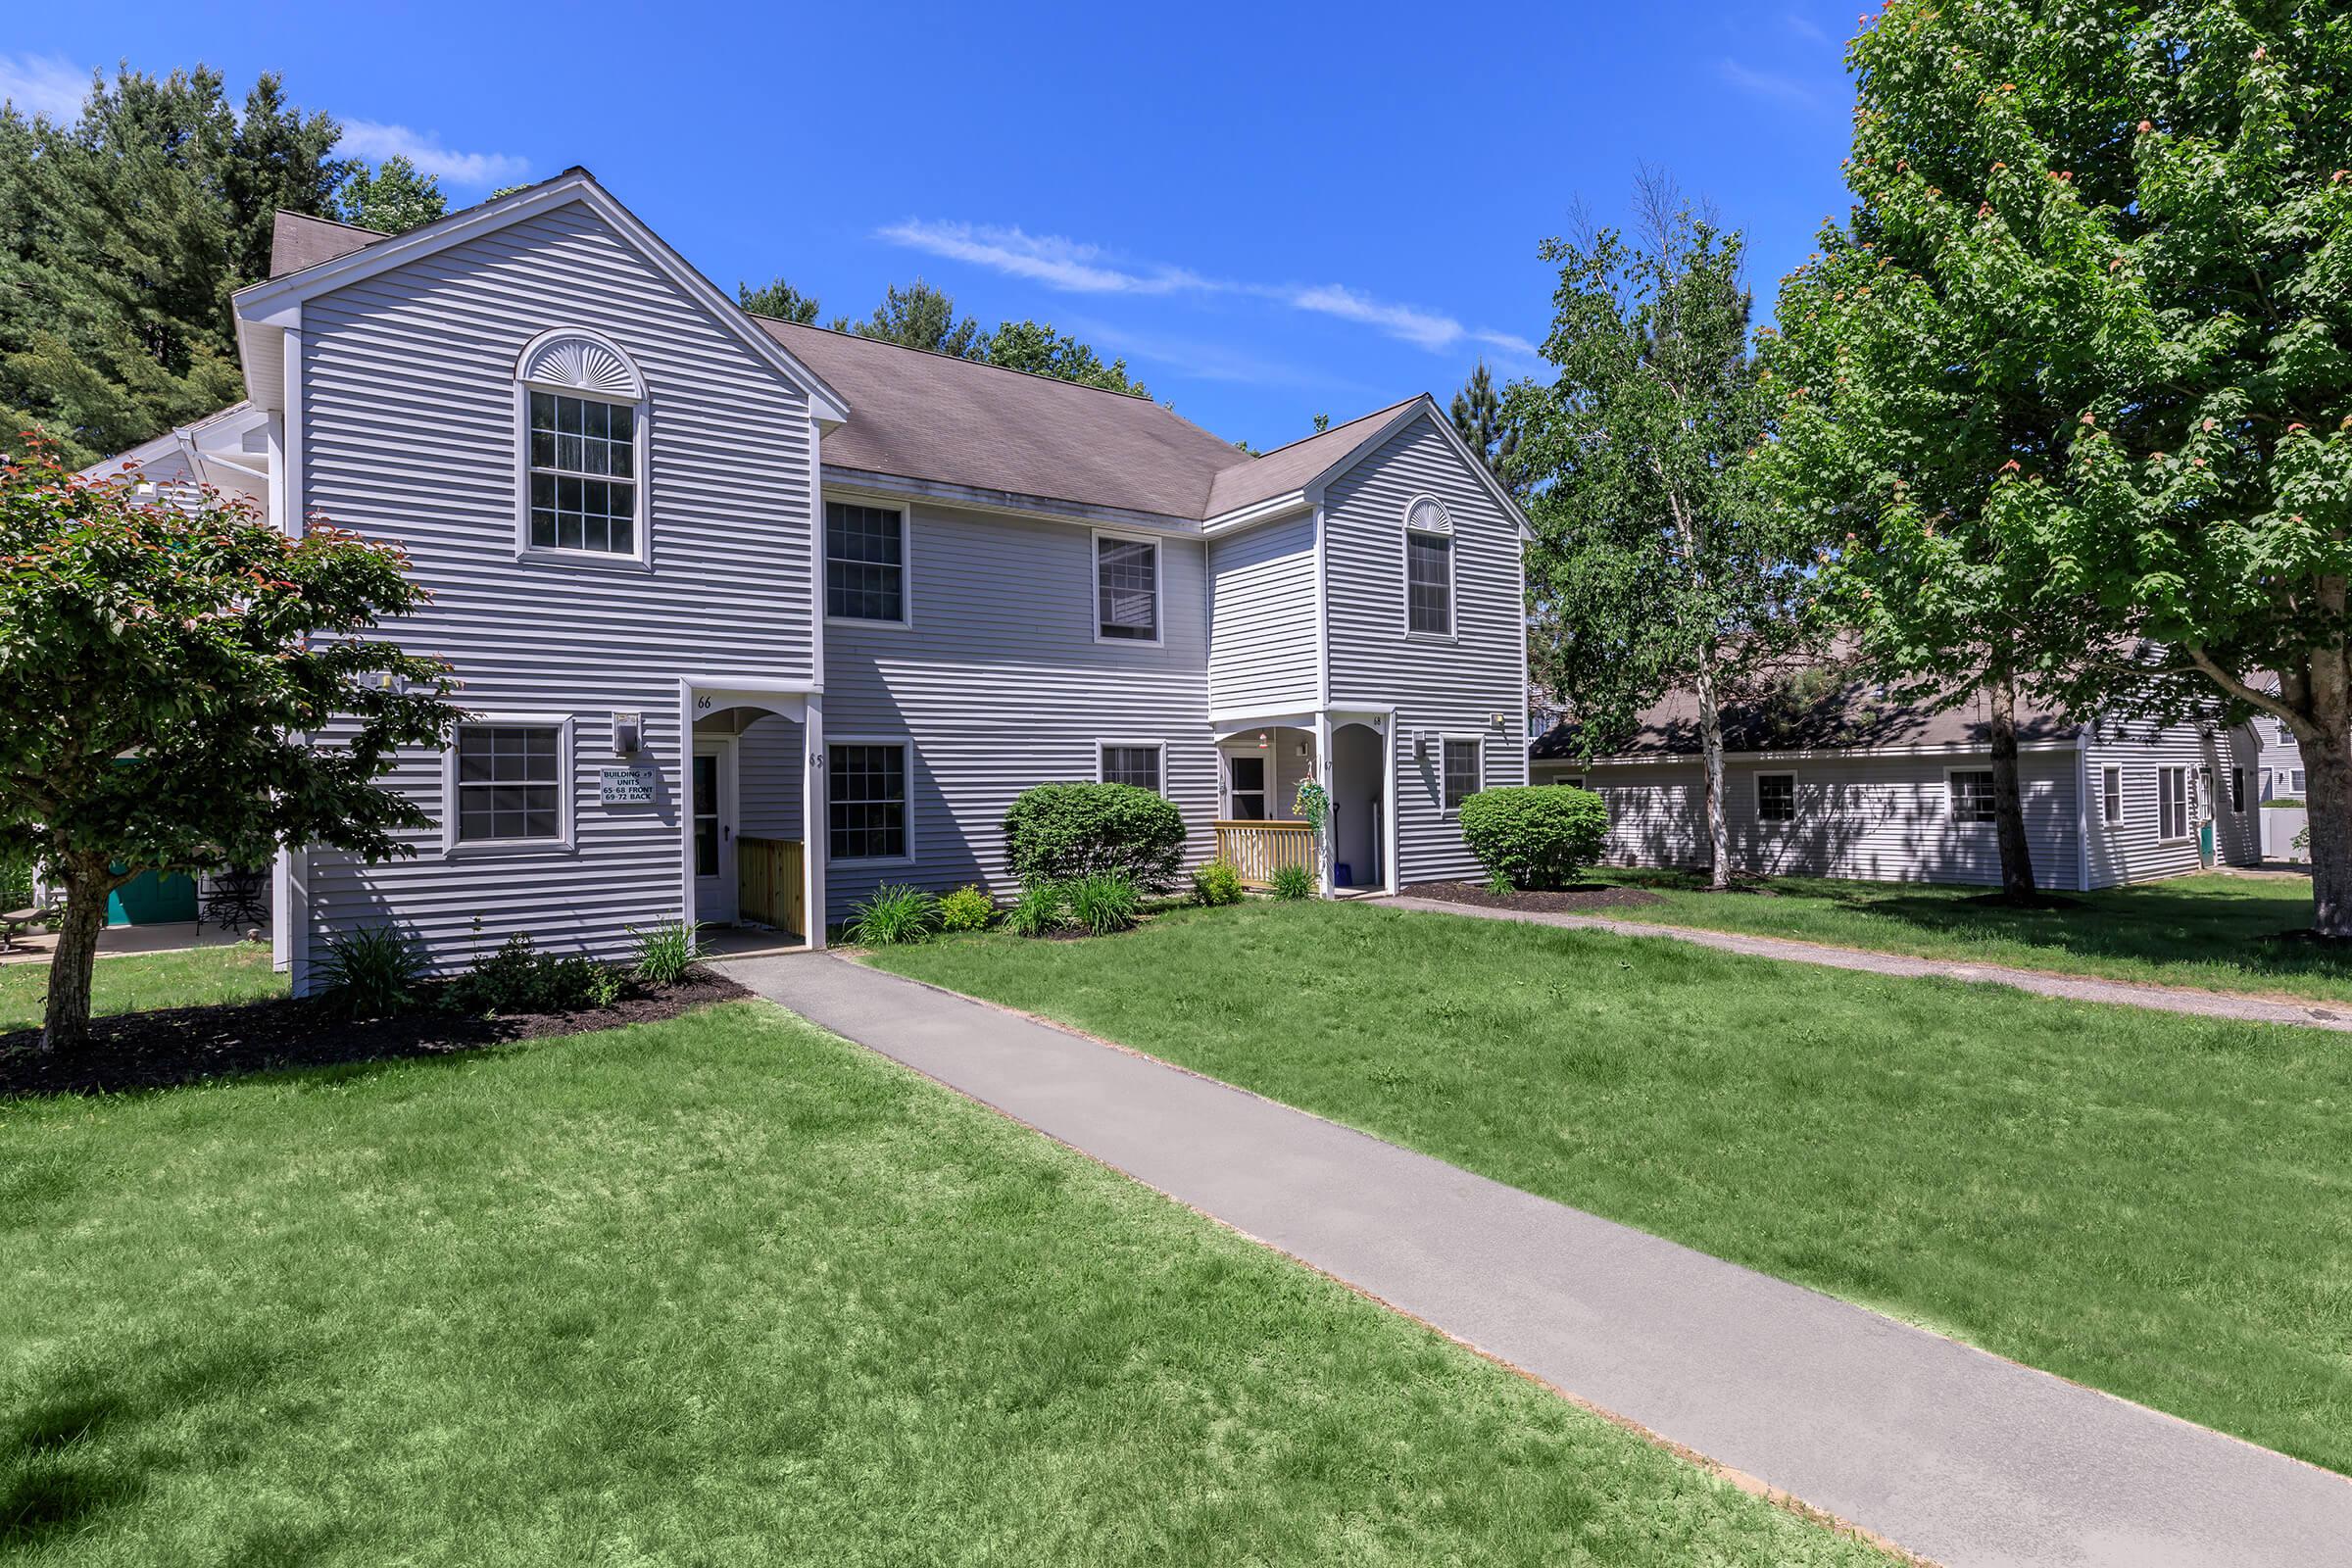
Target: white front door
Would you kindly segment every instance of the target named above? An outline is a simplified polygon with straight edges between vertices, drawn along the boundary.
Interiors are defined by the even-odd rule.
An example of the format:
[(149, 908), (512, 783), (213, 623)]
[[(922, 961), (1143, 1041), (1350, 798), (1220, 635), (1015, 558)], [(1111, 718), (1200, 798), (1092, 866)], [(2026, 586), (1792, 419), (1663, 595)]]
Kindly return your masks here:
[(699, 922), (724, 924), (737, 919), (736, 820), (734, 751), (732, 741), (696, 741), (692, 760), (692, 839), (696, 878), (696, 911)]

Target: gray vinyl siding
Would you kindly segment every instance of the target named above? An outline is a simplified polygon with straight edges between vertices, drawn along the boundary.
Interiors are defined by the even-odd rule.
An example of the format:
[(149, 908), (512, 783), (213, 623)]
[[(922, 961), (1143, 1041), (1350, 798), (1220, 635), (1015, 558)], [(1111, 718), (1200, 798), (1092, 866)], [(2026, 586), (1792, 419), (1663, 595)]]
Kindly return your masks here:
[(1163, 787), (1184, 813), (1194, 858), (1206, 858), (1217, 796), (1217, 767), (1207, 714), (1205, 550), (1199, 538), (1164, 537), (1159, 552), (1162, 647), (1097, 642), (1094, 533), (1083, 524), (1025, 520), (918, 504), (912, 509), (907, 577), (912, 624), (904, 628), (864, 627), (835, 619), (826, 625), (825, 726), (829, 742), (848, 736), (908, 743), (911, 860), (905, 862), (829, 862), (829, 916), (836, 921), (879, 883), (905, 883), (940, 891), (974, 882), (1001, 898), (1016, 891), (1004, 865), (1002, 821), (1016, 795), (1039, 782), (1094, 781), (1102, 740), (1166, 741)]
[[(1948, 812), (1947, 768), (1989, 768), (1989, 757), (1875, 755), (1820, 758), (1789, 761), (1726, 759), (1726, 815), (1734, 868), (1742, 874), (1998, 885), (2001, 867), (1992, 823), (1955, 823)], [(1607, 859), (1620, 865), (1704, 868), (1709, 860), (1703, 817), (1703, 774), (1697, 760), (1601, 765), (1538, 764), (1538, 781), (1578, 774), (1604, 799), (1612, 817)], [(2027, 830), (2036, 884), (2048, 888), (2074, 888), (2079, 878), (2075, 752), (2027, 751), (2019, 758)], [(1757, 815), (1757, 774), (1794, 772), (1796, 820), (1766, 824)]]
[[(1443, 810), (1441, 734), (1482, 737), (1488, 787), (1527, 781), (1523, 595), (1518, 525), (1493, 498), (1456, 447), (1426, 416), (1415, 419), (1330, 486), (1324, 502), (1332, 708), (1397, 710), (1393, 803), (1400, 883), (1466, 876), (1477, 870), (1453, 813)], [(1452, 514), (1456, 635), (1450, 641), (1406, 637), (1403, 580), (1404, 514), (1412, 498), (1436, 495)], [(1417, 749), (1414, 738), (1425, 731), (1429, 744)]]
[[(676, 917), (680, 907), (682, 782), (678, 678), (711, 670), (785, 682), (812, 675), (808, 524), (812, 463), (807, 399), (581, 205), (571, 205), (441, 251), (306, 303), (303, 321), (304, 501), (337, 524), (403, 544), (434, 603), (391, 630), (407, 647), (452, 661), (467, 707), (486, 712), (570, 713), (577, 724), (569, 773), (577, 849), (444, 856), (441, 756), (404, 754), (391, 779), (432, 816), (434, 828), (410, 837), (416, 858), (370, 867), (324, 850), (312, 854), (309, 886), (314, 939), (387, 920), (404, 927), (446, 965), (518, 931), (557, 951), (625, 952), (627, 926)], [(548, 328), (590, 328), (622, 347), (647, 381), (648, 493), (653, 571), (517, 562), (514, 368), (525, 343)], [(610, 720), (616, 710), (643, 713), (647, 762), (661, 769), (656, 805), (607, 808), (597, 803), (597, 766), (612, 763)]]
[[(2210, 742), (2197, 726), (2184, 724), (2162, 727), (2138, 724), (2124, 726), (2097, 725), (2084, 757), (2094, 804), (2103, 788), (2102, 768), (2112, 765), (2121, 769), (2123, 820), (2110, 826), (2093, 805), (2089, 858), (2093, 888), (2196, 872), (2201, 867), (2195, 812), (2189, 812), (2187, 837), (2168, 840), (2161, 834), (2158, 768), (2169, 765), (2185, 766), (2192, 776), (2216, 760)], [(2228, 816), (2226, 799), (2217, 817), (2217, 845), (2220, 825)], [(2228, 775), (2216, 767), (2216, 783), (2226, 791)]]
[(1210, 707), (1217, 712), (1313, 707), (1318, 702), (1320, 654), (1314, 515), (1309, 513), (1208, 545), (1211, 623), (1208, 669)]

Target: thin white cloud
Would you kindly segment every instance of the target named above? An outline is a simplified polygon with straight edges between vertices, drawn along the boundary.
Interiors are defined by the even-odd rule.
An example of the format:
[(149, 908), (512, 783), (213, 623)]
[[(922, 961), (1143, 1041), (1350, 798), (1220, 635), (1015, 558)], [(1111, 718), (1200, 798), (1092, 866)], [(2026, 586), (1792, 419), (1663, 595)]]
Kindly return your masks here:
[(1341, 283), (1276, 284), (1212, 278), (1173, 265), (1123, 263), (1102, 247), (1058, 236), (1030, 234), (1019, 228), (911, 219), (877, 229), (876, 236), (887, 243), (983, 267), (1065, 292), (1094, 294), (1169, 295), (1183, 293), (1242, 295), (1275, 302), (1291, 309), (1360, 323), (1435, 353), (1471, 341), (1533, 358), (1534, 345), (1511, 334), (1469, 327), (1451, 316), (1381, 300)]
[(0, 54), (0, 97), (14, 106), (24, 118), (45, 117), (62, 124), (76, 122), (91, 85), (92, 72), (57, 55)]
[(1804, 16), (1791, 12), (1785, 17), (1786, 24), (1790, 31), (1816, 44), (1827, 45), (1832, 41), (1824, 29)]
[(1365, 389), (1353, 381), (1333, 377), (1322, 369), (1273, 360), (1226, 345), (1185, 337), (1137, 332), (1123, 324), (1081, 315), (1066, 324), (1086, 340), (1114, 355), (1124, 355), (1169, 367), (1198, 380), (1267, 386), (1309, 387), (1346, 394), (1360, 393)]
[(443, 146), (436, 136), (404, 126), (358, 120), (345, 120), (339, 150), (378, 163), (395, 156), (406, 158), (421, 172), (455, 186), (484, 189), (520, 180), (528, 172), (528, 162), (520, 157), (500, 153), (469, 153), (453, 151)]
[(1793, 78), (1754, 69), (1728, 58), (1719, 62), (1719, 74), (1728, 83), (1752, 95), (1798, 107), (1817, 107), (1819, 99), (1813, 90)]

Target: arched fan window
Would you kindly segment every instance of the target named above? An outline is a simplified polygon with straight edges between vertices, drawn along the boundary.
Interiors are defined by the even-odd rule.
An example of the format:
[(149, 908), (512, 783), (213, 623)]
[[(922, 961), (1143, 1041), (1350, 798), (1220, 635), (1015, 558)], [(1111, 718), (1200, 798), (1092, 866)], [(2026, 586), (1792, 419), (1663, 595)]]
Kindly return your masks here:
[(524, 349), (517, 368), (518, 424), (522, 447), (519, 542), (524, 551), (642, 561), (649, 559), (644, 508), (646, 430), (644, 382), (622, 350), (593, 332), (562, 330), (543, 334)]
[(1426, 494), (1410, 501), (1405, 509), (1404, 555), (1404, 580), (1407, 635), (1450, 639), (1454, 634), (1453, 535), (1450, 514), (1441, 499)]

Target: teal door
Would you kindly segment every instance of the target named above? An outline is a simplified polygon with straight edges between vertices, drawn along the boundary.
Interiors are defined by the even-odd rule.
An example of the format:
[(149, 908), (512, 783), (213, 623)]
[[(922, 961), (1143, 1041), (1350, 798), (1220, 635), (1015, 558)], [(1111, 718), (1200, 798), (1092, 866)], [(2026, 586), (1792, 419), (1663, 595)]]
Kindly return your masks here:
[(2199, 833), (2199, 852), (2201, 864), (2210, 869), (2215, 863), (2215, 825), (2210, 819), (2200, 824)]
[(194, 880), (185, 874), (163, 875), (147, 870), (116, 890), (108, 900), (108, 925), (113, 926), (195, 921), (197, 914), (197, 892)]

